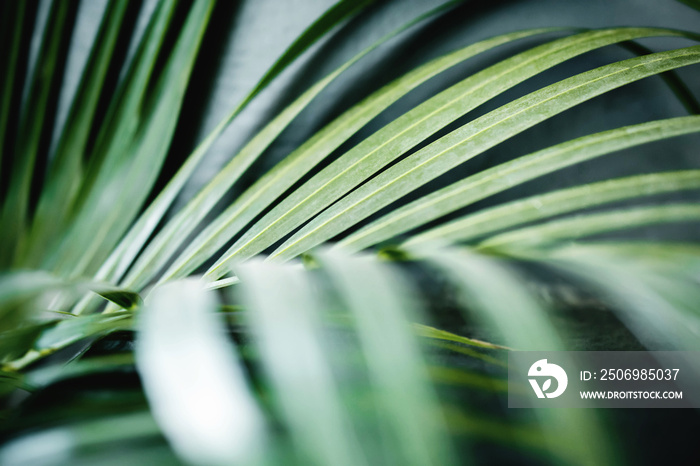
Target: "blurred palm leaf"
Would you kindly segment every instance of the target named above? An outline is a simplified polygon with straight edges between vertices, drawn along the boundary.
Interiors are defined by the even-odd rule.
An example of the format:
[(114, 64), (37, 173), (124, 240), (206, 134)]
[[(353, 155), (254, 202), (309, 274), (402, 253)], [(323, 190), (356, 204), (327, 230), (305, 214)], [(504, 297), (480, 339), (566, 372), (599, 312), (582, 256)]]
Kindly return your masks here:
[[(564, 278), (577, 290), (595, 295), (649, 348), (696, 349), (700, 327), (697, 290), (700, 250), (694, 245), (657, 242), (600, 241), (574, 242), (578, 238), (626, 231), (643, 225), (700, 221), (700, 206), (691, 202), (658, 203), (653, 200), (700, 189), (699, 171), (687, 169), (620, 177), (518, 198), (473, 212), (473, 204), (547, 174), (625, 149), (700, 132), (700, 117), (694, 115), (656, 120), (587, 135), (530, 153), (435, 188), (431, 181), (534, 126), (598, 96), (650, 76), (662, 75), (687, 110), (699, 108), (692, 93), (674, 71), (700, 62), (698, 44), (654, 53), (630, 40), (666, 38), (697, 42), (698, 33), (660, 28), (532, 29), (507, 33), (473, 43), (421, 65), (374, 92), (331, 121), (264, 173), (255, 164), (287, 128), (335, 81), (376, 50), (459, 3), (442, 4), (388, 34), (309, 87), (258, 131), (198, 193), (177, 211), (174, 202), (220, 135), (284, 70), (350, 18), (371, 14), (370, 2), (340, 1), (313, 23), (286, 50), (241, 101), (160, 185), (181, 113), (216, 2), (157, 2), (130, 59), (120, 62), (119, 41), (129, 35), (127, 2), (108, 1), (65, 123), (53, 147), (45, 147), (53, 131), (53, 109), (77, 8), (68, 1), (54, 0), (50, 6), (30, 75), (20, 70), (32, 36), (26, 29), (36, 11), (22, 3), (3, 3), (2, 103), (0, 107), (0, 145), (3, 172), (0, 244), (0, 339), (2, 415), (9, 440), (0, 452), (3, 464), (125, 462), (213, 464), (457, 464), (479, 459), (479, 441), (556, 463), (614, 464), (625, 458), (610, 436), (607, 420), (596, 411), (537, 411), (533, 416), (487, 410), (503, 400), (506, 350), (571, 348), (571, 336), (557, 325), (553, 303), (532, 292), (540, 270)], [(390, 107), (427, 82), (476, 58), (512, 45), (527, 47), (446, 88), (362, 139), (357, 136)], [(571, 75), (512, 100), (509, 93), (516, 86), (567, 61), (617, 43), (640, 55)], [(115, 377), (132, 377), (129, 388), (107, 387), (103, 398), (73, 389), (67, 402), (37, 403), (65, 384)], [(468, 335), (436, 325), (448, 303), (468, 325)], [(252, 173), (254, 182), (231, 201), (226, 195)], [(475, 117), (470, 113), (500, 97), (511, 100)], [(438, 285), (448, 290), (435, 303), (426, 297)], [(185, 277), (204, 270), (202, 280)], [(336, 238), (335, 246), (315, 248)]]

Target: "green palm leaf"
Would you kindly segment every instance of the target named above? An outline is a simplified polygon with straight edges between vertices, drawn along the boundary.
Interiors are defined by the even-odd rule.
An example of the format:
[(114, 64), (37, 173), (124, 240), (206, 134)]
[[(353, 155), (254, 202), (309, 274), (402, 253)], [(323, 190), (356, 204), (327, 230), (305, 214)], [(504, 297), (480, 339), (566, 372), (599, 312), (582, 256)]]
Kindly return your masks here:
[[(75, 14), (75, 8), (66, 2), (54, 2), (51, 7), (46, 27), (41, 39), (41, 45), (26, 96), (26, 101), (21, 111), (16, 145), (16, 150), (24, 156), (14, 158), (11, 178), (2, 212), (2, 223), (4, 227), (0, 235), (0, 264), (7, 266), (13, 263), (22, 244), (27, 226), (30, 192), (42, 132), (44, 128), (49, 101), (52, 89), (60, 82), (61, 74), (56, 72), (59, 58), (70, 37), (70, 25)], [(20, 20), (24, 10), (19, 8)]]
[[(177, 453), (192, 462), (204, 462), (210, 464), (250, 463), (259, 454), (265, 426), (260, 412), (245, 382), (243, 372), (232, 354), (233, 350), (220, 331), (220, 322), (215, 316), (216, 302), (212, 293), (206, 292), (196, 280), (167, 284), (153, 293), (141, 317), (139, 325), (141, 336), (136, 353), (136, 360), (154, 416)], [(183, 380), (182, 365), (190, 368), (190, 374)]]
[(35, 265), (41, 252), (45, 251), (44, 246), (52, 240), (52, 236), (58, 233), (67, 220), (64, 216), (68, 213), (62, 207), (73, 203), (80, 184), (75, 181), (83, 178), (83, 155), (86, 149), (90, 131), (104, 83), (126, 12), (128, 3), (114, 1), (109, 3), (104, 13), (101, 26), (75, 97), (65, 125), (67, 130), (63, 133), (55, 151), (33, 221), (31, 240), (33, 258), (27, 261)]
[(700, 45), (634, 58), (603, 67), (572, 77), (526, 96), (481, 117), (444, 137), (398, 163), (362, 186), (317, 217), (271, 254), (272, 258), (287, 259), (293, 257), (326, 240), (432, 179), (463, 162), (494, 146), (499, 142), (577, 104), (620, 86), (664, 71), (700, 62)]
[(365, 99), (317, 133), (306, 143), (289, 155), (261, 178), (244, 193), (198, 236), (167, 271), (165, 277), (179, 276), (190, 272), (221, 248), (229, 238), (240, 232), (242, 228), (309, 171), (357, 131), (397, 100), (427, 80), (471, 57), (497, 46), (534, 35), (553, 31), (550, 29), (519, 32), (496, 37), (459, 50), (424, 65), (384, 87)]
[[(310, 88), (259, 132), (209, 183), (168, 224), (148, 246), (123, 282), (133, 286), (141, 286), (165, 264), (181, 243), (177, 238), (183, 239), (195, 229), (198, 224), (248, 168), (303, 109), (334, 80), (355, 63), (383, 43), (424, 19), (444, 9), (441, 7), (420, 17), (377, 41)], [(270, 194), (284, 190), (284, 184), (279, 183)], [(252, 192), (259, 193), (267, 191), (264, 186), (256, 186)], [(255, 215), (255, 210), (249, 208), (246, 213), (248, 218)], [(208, 247), (216, 249), (216, 243), (207, 242)], [(317, 151), (318, 147), (312, 147), (313, 152)], [(333, 147), (327, 149), (329, 153)]]
[[(585, 33), (546, 44), (499, 63), (467, 79), (427, 101), (376, 133), (318, 174), (274, 209), (237, 241), (207, 274), (219, 276), (226, 270), (216, 271), (225, 261), (249, 257), (265, 249), (357, 185), (412, 147), (457, 118), (520, 82), (563, 61), (590, 50), (619, 41), (656, 34), (678, 34), (670, 31), (630, 30), (603, 30)], [(414, 154), (380, 175), (375, 179), (325, 212), (285, 244), (284, 248), (318, 224), (359, 196), (386, 180), (392, 180), (394, 186), (403, 179), (407, 184), (409, 179), (403, 172), (417, 160), (420, 155)], [(458, 141), (463, 145), (469, 142), (457, 131), (442, 139), (442, 145), (454, 144)], [(441, 151), (437, 141), (418, 153), (428, 156), (430, 150)], [(373, 199), (371, 203), (374, 212), (387, 203)], [(428, 177), (418, 173), (423, 183), (442, 173), (443, 169)], [(473, 131), (475, 136), (480, 130), (473, 123), (461, 132)], [(507, 114), (521, 100), (501, 109), (501, 114)], [(354, 223), (365, 217), (343, 217)], [(591, 87), (597, 87), (597, 79), (590, 75)], [(421, 184), (412, 179), (410, 183), (415, 188)], [(332, 234), (324, 236), (324, 240), (332, 238)], [(319, 244), (312, 239), (310, 245)], [(394, 194), (392, 200), (401, 197)], [(566, 88), (567, 82), (560, 85)], [(539, 95), (544, 96), (545, 89)]]
[[(156, 198), (141, 215), (138, 220), (98, 272), (98, 276), (102, 279), (118, 280), (136, 257), (184, 185), (214, 142), (243, 109), (278, 75), (304, 51), (321, 39), (342, 20), (360, 11), (373, 2), (369, 1), (358, 2), (349, 0), (341, 0), (304, 31), (272, 66), (256, 85), (226, 118), (202, 141)], [(237, 157), (229, 163), (226, 173), (218, 178), (229, 187), (235, 182), (230, 180), (230, 175), (240, 172), (245, 169), (303, 108), (308, 102), (346, 68), (343, 67), (308, 91), (293, 104), (294, 109), (279, 117), (270, 124), (266, 133), (248, 145), (249, 157)], [(172, 244), (172, 231), (181, 232), (186, 226), (188, 216), (182, 213), (179, 220), (172, 220), (170, 229), (160, 233), (161, 242), (154, 240), (148, 255), (152, 258), (157, 255), (166, 256), (161, 250)], [(191, 210), (190, 214), (205, 211), (205, 206), (217, 203), (211, 196), (221, 197), (228, 187), (222, 187), (213, 193), (206, 191), (190, 202)], [(189, 222), (191, 230), (197, 224), (198, 220)], [(139, 266), (143, 267), (150, 262), (142, 259)]]
[[(694, 232), (685, 226), (700, 219), (700, 171), (687, 160), (654, 168), (554, 190), (547, 188), (475, 211), (465, 210), (477, 202), (574, 165), (653, 142), (667, 155), (697, 136), (700, 126), (693, 64), (700, 62), (700, 45), (655, 52), (647, 44), (698, 42), (698, 33), (657, 27), (607, 27), (531, 28), (472, 40), (447, 53), (437, 45), (444, 24), (478, 12), (458, 1), (440, 3), (358, 52), (335, 47), (381, 18), (413, 3), (339, 0), (307, 27), (189, 155), (173, 143), (179, 130), (196, 121), (182, 113), (199, 98), (194, 77), (210, 38), (239, 18), (218, 18), (219, 12), (234, 12), (211, 0), (146, 2), (143, 8), (115, 0), (100, 6), (58, 1), (2, 5), (0, 70), (0, 193), (0, 463), (14, 465), (45, 464), (411, 464), (415, 465), (516, 462), (567, 464), (619, 464), (627, 460), (630, 440), (618, 427), (618, 413), (595, 410), (506, 410), (507, 380), (507, 358), (510, 351), (597, 348), (602, 337), (624, 333), (624, 341), (604, 340), (614, 348), (693, 350), (698, 346), (700, 249), (693, 241), (629, 240), (629, 229), (677, 223), (684, 236)], [(540, 149), (433, 188), (461, 164), (551, 118), (566, 119), (565, 111), (653, 75), (666, 80), (657, 97), (692, 115), (670, 118), (654, 107), (633, 124), (568, 140), (531, 145)], [(242, 148), (180, 209), (176, 202), (226, 128), (260, 96), (274, 99), (272, 82), (292, 71), (305, 89), (246, 138)], [(89, 51), (64, 126), (54, 125), (67, 55), (82, 45)], [(307, 84), (307, 73), (329, 52), (344, 55), (341, 67)], [(404, 45), (417, 66), (405, 74), (386, 70), (405, 57), (393, 54)], [(86, 45), (77, 25), (98, 10), (92, 42)], [(308, 119), (320, 129), (304, 141), (291, 134)], [(607, 46), (621, 46), (635, 58), (609, 60)], [(356, 77), (363, 73), (390, 83), (374, 90)], [(363, 96), (346, 108), (342, 86)], [(265, 41), (277, 25), (271, 15), (263, 17)], [(267, 170), (259, 169), (284, 149), (282, 160)], [(424, 63), (420, 46), (435, 54)], [(590, 239), (614, 233), (616, 239)]]
[[(448, 446), (442, 437), (445, 428), (437, 415), (439, 411), (435, 396), (427, 382), (426, 369), (420, 366), (421, 354), (406, 327), (406, 321), (415, 319), (409, 313), (411, 306), (410, 293), (390, 272), (387, 266), (383, 266), (370, 258), (352, 258), (332, 253), (326, 253), (318, 256), (353, 313), (362, 346), (365, 350), (368, 370), (377, 390), (381, 409), (378, 413), (379, 421), (388, 423), (387, 430), (396, 433), (397, 445), (387, 451), (385, 455), (401, 455), (404, 463), (419, 465), (455, 463), (455, 458), (450, 457)], [(387, 341), (393, 342), (388, 347)]]
[[(319, 302), (315, 297), (309, 275), (296, 267), (279, 267), (253, 261), (241, 267), (240, 274), (242, 278), (245, 301), (254, 312), (251, 313), (252, 325), (257, 335), (256, 344), (259, 348), (263, 368), (275, 395), (275, 401), (281, 416), (302, 456), (302, 463), (351, 465), (368, 463), (361, 452), (339, 394), (338, 381), (334, 379), (327, 355), (328, 345), (322, 332)], [(290, 345), (294, 345), (294, 351), (290, 352)], [(289, 340), (290, 334), (294, 335), (294, 340)]]
[[(700, 119), (696, 117), (681, 117), (681, 118), (645, 123), (595, 134), (562, 143), (479, 172), (447, 187), (443, 188), (404, 206), (375, 221), (339, 242), (338, 247), (355, 250), (374, 245), (411, 230), (491, 195), (501, 192), (524, 182), (572, 165), (636, 145), (686, 134), (700, 130)], [(413, 237), (409, 242), (416, 244), (421, 241), (442, 238), (458, 241), (467, 238), (463, 236), (450, 236), (447, 231), (462, 230), (462, 235), (467, 235), (467, 227), (476, 217), (469, 217), (452, 222)], [(587, 206), (589, 198), (591, 207), (597, 201), (588, 197), (587, 185), (569, 191), (572, 195), (581, 194), (579, 209)], [(531, 198), (534, 206), (543, 199)]]
[(507, 249), (509, 245), (514, 245), (518, 248), (523, 248), (547, 245), (558, 241), (579, 238), (647, 225), (670, 222), (687, 222), (700, 220), (700, 204), (667, 204), (659, 206), (650, 206), (613, 210), (600, 213), (578, 215), (496, 235), (479, 243), (479, 248), (500, 248)]
[[(412, 254), (427, 261), (447, 275), (459, 286), (466, 304), (479, 313), (480, 317), (495, 327), (507, 343), (518, 349), (547, 351), (564, 350), (564, 345), (561, 336), (551, 323), (546, 313), (545, 306), (532, 297), (517, 274), (495, 260), (460, 251), (435, 249), (431, 250), (411, 249)], [(558, 411), (541, 409), (537, 411), (541, 427), (546, 433), (545, 438), (549, 443), (549, 450), (553, 455), (563, 457), (568, 461), (596, 464), (615, 464), (616, 451), (614, 445), (605, 440), (603, 422), (593, 410), (572, 410)]]

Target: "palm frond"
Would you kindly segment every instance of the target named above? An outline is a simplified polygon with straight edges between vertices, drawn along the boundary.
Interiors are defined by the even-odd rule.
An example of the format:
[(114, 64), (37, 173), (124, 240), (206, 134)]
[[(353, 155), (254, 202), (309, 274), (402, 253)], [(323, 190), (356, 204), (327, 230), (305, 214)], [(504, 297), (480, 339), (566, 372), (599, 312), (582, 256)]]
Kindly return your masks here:
[[(36, 6), (23, 2), (2, 4), (0, 103), (0, 268), (0, 463), (5, 464), (356, 464), (462, 464), (481, 461), (568, 464), (619, 464), (629, 457), (611, 416), (597, 410), (505, 410), (506, 383), (509, 351), (590, 349), (604, 331), (588, 312), (577, 328), (578, 295), (628, 338), (613, 348), (694, 350), (698, 347), (700, 250), (695, 241), (631, 240), (630, 229), (672, 224), (693, 225), (700, 220), (700, 170), (686, 159), (666, 168), (605, 176), (556, 189), (538, 184), (589, 161), (609, 162), (613, 153), (650, 146), (669, 158), (675, 144), (696, 138), (700, 128), (694, 80), (700, 58), (697, 32), (657, 27), (535, 27), (477, 39), (390, 77), (326, 118), (266, 171), (259, 168), (311, 109), (363, 66), (391, 66), (392, 47), (456, 14), (459, 1), (436, 4), (362, 49), (358, 46), (317, 82), (308, 82), (282, 109), (263, 123), (181, 209), (176, 201), (222, 135), (298, 61), (326, 54), (339, 34), (388, 7), (382, 2), (341, 0), (309, 24), (192, 151), (172, 143), (188, 118), (186, 104), (220, 6), (213, 0), (185, 3), (164, 0), (142, 10), (143, 34), (130, 30), (134, 4), (110, 0), (103, 11), (63, 127), (53, 123), (79, 5), (55, 0), (32, 32)], [(648, 77), (664, 78), (664, 95), (691, 116), (657, 114), (633, 121), (551, 140), (460, 176), (457, 168), (552, 118)], [(625, 49), (628, 59), (608, 58), (609, 45)], [(658, 51), (646, 46), (658, 42), (681, 47)], [(121, 56), (122, 44), (133, 40), (131, 56)], [(536, 192), (515, 191), (536, 180)], [(559, 300), (555, 286), (564, 286), (568, 299)], [(34, 35), (34, 62), (26, 58)]]

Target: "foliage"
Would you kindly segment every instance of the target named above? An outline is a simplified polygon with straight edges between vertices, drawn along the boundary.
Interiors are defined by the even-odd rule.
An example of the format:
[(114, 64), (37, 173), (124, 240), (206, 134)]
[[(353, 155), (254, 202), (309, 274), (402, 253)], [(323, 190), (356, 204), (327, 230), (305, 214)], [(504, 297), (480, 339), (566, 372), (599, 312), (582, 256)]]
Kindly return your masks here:
[[(456, 464), (479, 458), (481, 442), (536, 459), (567, 463), (606, 464), (625, 459), (601, 413), (589, 410), (513, 414), (501, 411), (507, 350), (571, 349), (570, 336), (556, 321), (556, 303), (532, 291), (543, 271), (604, 303), (649, 348), (698, 349), (697, 283), (700, 249), (692, 243), (629, 240), (623, 233), (640, 226), (700, 220), (700, 208), (695, 202), (655, 203), (659, 195), (700, 189), (700, 170), (686, 169), (615, 178), (543, 193), (473, 210), (477, 202), (570, 166), (641, 145), (700, 132), (700, 116), (692, 114), (612, 129), (552, 145), (435, 188), (431, 181), (547, 119), (605, 93), (650, 76), (661, 75), (688, 110), (699, 106), (674, 70), (700, 62), (700, 44), (657, 52), (630, 46), (639, 56), (597, 67), (552, 83), (472, 118), (469, 113), (529, 79), (579, 55), (634, 40), (673, 37), (697, 42), (696, 32), (644, 27), (593, 29), (528, 29), (481, 40), (421, 65), (357, 102), (263, 174), (254, 165), (284, 130), (339, 76), (374, 50), (455, 6), (451, 1), (392, 32), (307, 89), (256, 133), (191, 200), (174, 212), (174, 202), (223, 130), (291, 63), (373, 2), (339, 1), (296, 39), (236, 108), (195, 149), (161, 187), (159, 180), (166, 166), (190, 80), (215, 3), (159, 1), (131, 57), (117, 54), (118, 43), (130, 40), (129, 3), (115, 0), (108, 3), (69, 113), (55, 145), (50, 146), (55, 98), (77, 8), (68, 1), (52, 1), (33, 67), (24, 73), (35, 12), (29, 2), (3, 2), (3, 40), (0, 130), (2, 193), (0, 244), (0, 386), (6, 442), (0, 453), (2, 464), (188, 463), (197, 464)], [(353, 136), (411, 91), (478, 55), (527, 40), (540, 42), (459, 80), (358, 142)], [(468, 327), (468, 337), (434, 326), (450, 302)], [(226, 194), (253, 171), (255, 181), (230, 202)], [(424, 297), (433, 289), (443, 289), (437, 304)]]

